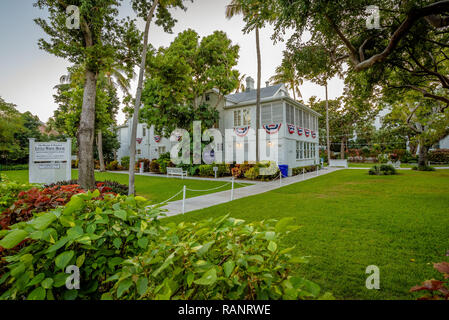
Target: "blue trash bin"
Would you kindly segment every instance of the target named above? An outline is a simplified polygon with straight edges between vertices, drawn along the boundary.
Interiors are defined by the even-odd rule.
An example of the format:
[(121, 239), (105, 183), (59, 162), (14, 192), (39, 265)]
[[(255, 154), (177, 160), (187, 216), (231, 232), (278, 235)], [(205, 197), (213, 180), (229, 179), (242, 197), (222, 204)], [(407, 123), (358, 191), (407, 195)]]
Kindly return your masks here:
[(288, 177), (288, 165), (279, 165), (279, 169), (282, 175), (282, 178), (284, 178)]

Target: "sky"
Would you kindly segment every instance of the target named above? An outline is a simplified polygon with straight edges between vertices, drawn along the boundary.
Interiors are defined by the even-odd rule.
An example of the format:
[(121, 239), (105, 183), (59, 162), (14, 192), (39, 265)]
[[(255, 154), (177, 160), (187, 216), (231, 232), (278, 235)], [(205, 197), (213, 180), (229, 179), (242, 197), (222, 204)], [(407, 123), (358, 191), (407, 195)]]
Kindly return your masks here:
[[(0, 96), (7, 102), (16, 104), (20, 112), (29, 111), (38, 116), (45, 123), (57, 107), (53, 100), (54, 88), (59, 82), (59, 78), (66, 73), (70, 63), (64, 59), (57, 57), (38, 48), (38, 39), (46, 37), (45, 33), (34, 23), (33, 19), (39, 17), (46, 18), (46, 11), (33, 7), (34, 0), (0, 0), (0, 42), (2, 46), (0, 50)], [(195, 30), (202, 38), (218, 30), (224, 31), (232, 41), (240, 46), (240, 59), (236, 67), (241, 73), (256, 79), (257, 69), (255, 38), (255, 33), (243, 34), (244, 23), (241, 17), (237, 16), (229, 20), (225, 18), (225, 7), (231, 0), (196, 0), (192, 3), (187, 3), (187, 11), (177, 10), (172, 12), (178, 22), (173, 30), (173, 34), (168, 34), (153, 24), (150, 29), (149, 41), (154, 47), (168, 46), (178, 33), (189, 28)], [(262, 66), (262, 86), (275, 73), (275, 69), (282, 62), (282, 53), (285, 48), (285, 43), (273, 43), (271, 36), (273, 32), (272, 28), (266, 27), (260, 31)], [(299, 88), (306, 103), (312, 95), (321, 99), (325, 98), (324, 88), (307, 81)], [(333, 79), (329, 84), (329, 98), (332, 99), (341, 95), (343, 90), (343, 81), (339, 79)], [(120, 9), (120, 16), (136, 17), (129, 5), (129, 0), (123, 0)], [(126, 119), (121, 110), (117, 119), (120, 124)], [(143, 31), (144, 21), (140, 19), (138, 25)], [(134, 81), (132, 88), (134, 93), (136, 85)]]

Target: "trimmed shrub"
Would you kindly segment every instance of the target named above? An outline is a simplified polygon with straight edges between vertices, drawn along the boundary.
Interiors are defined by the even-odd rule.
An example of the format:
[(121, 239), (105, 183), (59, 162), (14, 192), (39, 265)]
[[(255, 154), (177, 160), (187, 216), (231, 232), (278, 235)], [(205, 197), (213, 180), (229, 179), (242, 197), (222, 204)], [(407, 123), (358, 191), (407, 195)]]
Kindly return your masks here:
[(136, 164), (136, 170), (139, 170), (141, 162), (142, 164), (143, 162), (143, 166), (144, 172), (150, 172), (150, 160), (148, 159), (139, 159)]
[(298, 167), (292, 169), (292, 175), (294, 176), (299, 175), (303, 173), (303, 168), (305, 172), (306, 173), (311, 172), (315, 172), (317, 168), (317, 165), (312, 165), (308, 166)]
[(369, 175), (394, 175), (396, 174), (396, 170), (392, 165), (382, 164), (380, 165), (376, 165), (374, 166), (368, 171)]
[(128, 156), (124, 156), (126, 157), (122, 157), (120, 161), (121, 166), (127, 170), (129, 169), (130, 159), (130, 157)]
[(207, 177), (214, 176), (213, 165), (200, 165), (199, 168), (199, 175), (203, 177)]
[(445, 164), (449, 163), (449, 149), (440, 149), (438, 150), (434, 150), (429, 152), (428, 156), (428, 160), (433, 163)]
[(152, 160), (150, 164), (150, 168), (149, 166), (150, 172), (156, 173), (160, 173), (160, 171), (159, 164), (157, 160)]
[(119, 166), (118, 161), (114, 160), (115, 161), (112, 161), (106, 164), (106, 170), (111, 171), (115, 171), (119, 169)]
[(433, 167), (429, 166), (414, 166), (413, 165), (412, 170), (419, 171), (434, 171), (437, 170)]
[(259, 176), (259, 168), (257, 167), (253, 167), (249, 169), (244, 173), (244, 176), (248, 179), (252, 180), (256, 180)]

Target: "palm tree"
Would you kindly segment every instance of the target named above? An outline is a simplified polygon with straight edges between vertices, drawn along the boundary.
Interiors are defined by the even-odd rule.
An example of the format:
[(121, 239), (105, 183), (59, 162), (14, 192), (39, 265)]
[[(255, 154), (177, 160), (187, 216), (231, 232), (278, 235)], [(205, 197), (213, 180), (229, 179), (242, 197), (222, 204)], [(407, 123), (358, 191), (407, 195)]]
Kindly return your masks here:
[(241, 75), (238, 79), (238, 85), (236, 91), (236, 93), (239, 93), (240, 91), (244, 92), (245, 90), (244, 79), (245, 81), (246, 75), (247, 74), (245, 74)]
[(298, 76), (295, 68), (288, 57), (284, 55), (284, 58), (281, 65), (276, 68), (276, 74), (269, 79), (270, 82), (274, 84), (285, 83), (288, 89), (292, 91), (294, 100), (296, 100), (296, 93), (300, 99), (302, 95), (298, 87), (303, 84), (303, 80)]
[[(255, 28), (256, 43), (257, 61), (257, 83), (256, 106), (256, 161), (259, 162), (259, 135), (258, 131), (260, 126), (260, 102), (261, 98), (260, 94), (261, 86), (261, 59), (260, 44), (259, 29), (257, 25)], [(226, 17), (229, 19), (236, 15), (241, 14), (245, 15), (248, 13), (244, 11), (240, 0), (231, 0), (230, 4), (226, 6)]]

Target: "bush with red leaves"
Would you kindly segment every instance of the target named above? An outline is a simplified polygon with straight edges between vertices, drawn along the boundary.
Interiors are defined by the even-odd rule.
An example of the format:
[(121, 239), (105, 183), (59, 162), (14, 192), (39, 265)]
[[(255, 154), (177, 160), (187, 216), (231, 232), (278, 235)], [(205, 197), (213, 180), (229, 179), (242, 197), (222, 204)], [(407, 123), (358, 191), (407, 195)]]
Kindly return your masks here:
[(440, 263), (435, 263), (434, 268), (438, 271), (443, 274), (443, 281), (433, 279), (424, 281), (421, 285), (414, 286), (409, 290), (412, 292), (423, 291), (427, 291), (425, 295), (417, 299), (420, 300), (439, 300), (443, 299), (445, 300), (449, 300), (449, 262), (442, 262)]
[[(20, 192), (18, 195), (18, 200), (9, 208), (0, 214), (0, 229), (7, 229), (9, 226), (22, 221), (27, 221), (31, 219), (35, 213), (48, 211), (60, 206), (63, 206), (68, 203), (73, 195), (85, 192), (80, 186), (76, 184), (70, 185), (58, 185), (41, 189), (37, 188), (33, 188), (27, 191)], [(115, 194), (110, 187), (105, 186), (104, 183), (97, 183), (97, 188), (100, 192), (99, 199), (102, 199), (104, 194)]]

